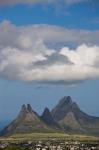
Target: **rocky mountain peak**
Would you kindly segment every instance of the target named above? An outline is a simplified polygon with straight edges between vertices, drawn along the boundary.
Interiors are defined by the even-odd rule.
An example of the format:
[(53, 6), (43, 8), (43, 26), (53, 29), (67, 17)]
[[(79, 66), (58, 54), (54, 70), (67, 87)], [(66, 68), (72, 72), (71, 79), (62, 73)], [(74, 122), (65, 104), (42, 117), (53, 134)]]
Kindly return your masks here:
[(73, 102), (71, 97), (69, 96), (65, 96), (59, 101), (59, 105), (62, 106), (67, 105), (71, 105)]
[(43, 114), (51, 114), (49, 108), (46, 107), (44, 110)]
[(42, 117), (45, 121), (45, 119), (51, 119), (52, 120), (53, 119), (50, 111), (47, 107), (44, 109), (43, 115), (42, 113)]
[(59, 131), (73, 133), (85, 133), (99, 135), (99, 118), (91, 116), (83, 112), (75, 102), (73, 102), (71, 97), (69, 96), (64, 96), (59, 102), (52, 110), (50, 113), (50, 111), (47, 107), (45, 108), (43, 113), (42, 116), (39, 116), (32, 108), (30, 104), (24, 105), (22, 105), (21, 109), (18, 115), (8, 126), (3, 129), (0, 133), (1, 136), (10, 135), (14, 134), (15, 133), (32, 133), (36, 131), (39, 132), (47, 132), (51, 131), (53, 132), (54, 130), (58, 132)]
[(57, 121), (65, 117), (68, 112), (73, 112), (73, 113), (77, 111), (78, 109), (79, 111), (79, 109), (78, 105), (74, 102), (73, 102), (71, 97), (70, 96), (66, 96), (64, 97), (63, 97), (51, 112), (52, 115), (55, 120)]
[(30, 104), (27, 104), (27, 111), (32, 112), (33, 112), (33, 110)]
[(27, 110), (27, 108), (25, 104), (23, 104), (21, 108), (21, 110), (22, 112)]
[(24, 103), (21, 108), (21, 111), (19, 112), (23, 113), (30, 112), (30, 113), (34, 111), (33, 110), (30, 104), (25, 105)]
[(41, 119), (49, 126), (56, 129), (59, 129), (60, 127), (55, 121), (53, 118), (53, 117), (49, 109), (46, 107), (44, 110), (43, 115), (42, 113)]
[(67, 96), (66, 99), (67, 103), (72, 103), (72, 98), (69, 96)]
[(30, 104), (26, 104), (28, 105), (22, 105), (21, 109), (18, 115), (17, 116), (8, 126), (3, 129), (0, 133), (1, 137), (3, 135), (10, 135), (14, 133), (30, 133), (32, 132), (44, 130), (44, 131), (49, 129), (48, 128), (45, 124), (46, 123), (43, 123), (37, 113), (33, 111), (33, 110)]

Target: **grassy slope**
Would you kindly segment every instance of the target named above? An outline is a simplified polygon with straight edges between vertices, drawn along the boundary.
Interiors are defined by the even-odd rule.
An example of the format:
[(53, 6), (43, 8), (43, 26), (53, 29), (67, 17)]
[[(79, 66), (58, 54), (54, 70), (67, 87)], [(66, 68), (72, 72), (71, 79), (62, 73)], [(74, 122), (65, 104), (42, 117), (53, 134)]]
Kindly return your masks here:
[(18, 134), (5, 138), (0, 139), (2, 141), (23, 141), (27, 140), (25, 141), (32, 140), (48, 140), (52, 139), (65, 140), (73, 140), (84, 141), (88, 142), (89, 141), (93, 141), (91, 142), (98, 141), (99, 143), (99, 137), (88, 136), (82, 135), (72, 135), (60, 133), (32, 133), (30, 134)]

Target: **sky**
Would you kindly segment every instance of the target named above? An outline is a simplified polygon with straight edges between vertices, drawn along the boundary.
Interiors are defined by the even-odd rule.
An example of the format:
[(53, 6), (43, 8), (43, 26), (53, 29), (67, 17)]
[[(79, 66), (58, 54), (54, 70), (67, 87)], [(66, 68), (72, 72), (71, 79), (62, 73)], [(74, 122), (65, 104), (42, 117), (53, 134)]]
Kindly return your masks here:
[(50, 110), (55, 106), (62, 97), (70, 95), (74, 101), (78, 104), (83, 111), (91, 115), (95, 116), (99, 116), (99, 58), (99, 0), (24, 0), (4, 0), (0, 2), (0, 121), (5, 120), (10, 120), (14, 118), (17, 114), (22, 104), (30, 103), (35, 111), (41, 114), (46, 106), (50, 108)]

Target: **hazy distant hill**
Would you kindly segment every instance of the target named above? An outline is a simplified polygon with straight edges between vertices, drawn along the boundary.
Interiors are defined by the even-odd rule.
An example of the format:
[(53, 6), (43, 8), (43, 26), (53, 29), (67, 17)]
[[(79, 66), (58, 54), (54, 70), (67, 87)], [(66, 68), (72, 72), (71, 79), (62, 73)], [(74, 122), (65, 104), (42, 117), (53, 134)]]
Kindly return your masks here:
[(72, 100), (70, 96), (69, 96), (62, 98), (57, 105), (53, 108), (51, 112), (50, 112), (48, 108), (45, 108), (45, 109), (41, 117), (35, 112), (33, 111), (32, 107), (28, 104), (27, 106), (23, 105), (19, 114), (14, 121), (13, 121), (5, 128), (1, 131), (0, 135), (9, 135), (17, 133), (24, 133), (43, 132), (58, 132), (75, 133), (97, 135), (99, 135), (99, 117), (94, 117), (87, 114), (80, 110), (79, 106), (74, 102)]

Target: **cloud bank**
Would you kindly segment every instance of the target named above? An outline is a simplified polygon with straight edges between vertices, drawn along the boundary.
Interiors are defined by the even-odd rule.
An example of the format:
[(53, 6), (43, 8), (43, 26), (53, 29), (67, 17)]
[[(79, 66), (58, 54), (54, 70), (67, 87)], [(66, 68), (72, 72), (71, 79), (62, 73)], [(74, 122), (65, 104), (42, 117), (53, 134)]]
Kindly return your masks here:
[[(47, 84), (60, 84), (71, 85), (79, 83), (86, 80), (92, 79), (99, 78), (99, 31), (78, 30), (62, 28), (57, 26), (41, 25), (33, 25), (26, 27), (17, 27), (9, 22), (5, 21), (0, 24), (0, 78), (3, 78), (7, 80), (17, 80), (29, 82), (33, 82)], [(65, 43), (66, 45), (70, 44), (75, 43), (75, 48), (71, 48), (68, 46), (63, 46), (56, 51), (55, 46), (58, 43), (62, 44)], [(48, 47), (48, 43), (52, 44), (51, 48)], [(55, 44), (53, 47), (53, 43)]]

